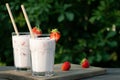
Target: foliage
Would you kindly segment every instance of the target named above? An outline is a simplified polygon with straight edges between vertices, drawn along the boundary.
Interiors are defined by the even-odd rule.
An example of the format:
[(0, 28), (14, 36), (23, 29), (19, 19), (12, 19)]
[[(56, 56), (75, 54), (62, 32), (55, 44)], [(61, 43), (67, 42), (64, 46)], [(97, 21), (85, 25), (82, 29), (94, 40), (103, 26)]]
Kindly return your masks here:
[[(20, 7), (21, 4), (24, 4), (32, 26), (39, 25), (40, 25), (43, 31), (43, 33), (47, 33), (53, 28), (58, 28), (60, 31), (62, 36), (60, 40), (57, 44), (55, 58), (55, 63), (59, 63), (63, 62), (67, 60), (72, 62), (73, 63), (79, 64), (82, 58), (87, 57), (92, 65), (98, 66), (109, 67), (120, 67), (119, 63), (119, 50), (120, 40), (119, 42), (120, 36), (119, 37), (120, 31), (119, 32), (120, 27), (120, 7), (119, 3), (120, 1), (110, 0), (12, 0), (7, 2), (11, 3), (10, 4), (16, 22), (18, 27), (19, 31), (28, 31), (26, 23)], [(6, 1), (1, 1), (0, 12), (0, 19), (1, 23), (0, 25), (2, 28), (0, 31), (1, 44), (0, 55), (0, 61), (4, 63), (5, 61), (7, 65), (12, 65), (13, 63), (11, 39), (11, 33), (13, 30), (11, 22), (5, 6)], [(106, 62), (109, 65), (105, 65)], [(116, 63), (116, 66), (113, 64)], [(3, 35), (8, 34), (5, 36)]]

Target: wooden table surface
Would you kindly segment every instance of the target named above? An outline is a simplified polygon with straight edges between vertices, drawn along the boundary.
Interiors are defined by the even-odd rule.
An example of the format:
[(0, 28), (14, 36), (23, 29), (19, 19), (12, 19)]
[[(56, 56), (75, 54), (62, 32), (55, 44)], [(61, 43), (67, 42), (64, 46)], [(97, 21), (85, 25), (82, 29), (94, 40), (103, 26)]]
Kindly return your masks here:
[(120, 80), (120, 68), (106, 68), (106, 74), (97, 76), (94, 76), (87, 78), (81, 80)]
[(61, 71), (61, 64), (56, 64), (54, 67), (55, 75), (52, 77), (38, 77), (32, 76), (31, 71), (16, 71), (14, 67), (12, 66), (4, 66), (2, 67), (1, 65), (0, 70), (0, 80), (119, 80), (120, 78), (120, 72), (119, 68), (106, 68), (108, 69), (103, 68), (90, 66), (90, 68), (84, 69), (80, 67), (80, 65), (73, 64), (71, 65), (71, 69), (68, 71)]

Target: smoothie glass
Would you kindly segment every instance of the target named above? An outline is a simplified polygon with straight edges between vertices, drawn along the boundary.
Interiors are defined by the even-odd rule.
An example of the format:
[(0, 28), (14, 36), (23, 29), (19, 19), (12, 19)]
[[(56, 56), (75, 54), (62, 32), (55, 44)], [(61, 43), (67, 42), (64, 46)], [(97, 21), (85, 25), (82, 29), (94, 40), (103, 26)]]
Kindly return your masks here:
[(14, 60), (14, 64), (17, 70), (22, 71), (30, 70), (31, 66), (31, 60), (30, 53), (29, 44), (29, 40), (30, 36), (28, 32), (19, 32), (19, 35), (17, 35), (14, 31), (12, 34), (12, 40), (13, 50)]
[(56, 43), (54, 39), (50, 39), (49, 34), (42, 34), (38, 37), (32, 38), (30, 38), (30, 48), (31, 52), (32, 66), (32, 74), (35, 76), (53, 76), (54, 74), (53, 67), (54, 69), (54, 62), (55, 48)]

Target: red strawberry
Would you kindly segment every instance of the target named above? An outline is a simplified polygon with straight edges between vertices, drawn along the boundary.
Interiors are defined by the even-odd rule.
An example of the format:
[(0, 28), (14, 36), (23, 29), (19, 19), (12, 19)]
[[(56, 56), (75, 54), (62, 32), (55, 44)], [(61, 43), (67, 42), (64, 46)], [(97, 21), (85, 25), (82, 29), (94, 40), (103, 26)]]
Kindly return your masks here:
[(56, 41), (56, 42), (60, 39), (61, 35), (59, 31), (57, 30), (59, 29), (52, 29), (51, 34), (50, 32), (50, 37), (51, 39), (55, 39)]
[(34, 27), (33, 26), (32, 31), (34, 35), (38, 35), (42, 34), (42, 30), (41, 29), (37, 27)]
[(61, 67), (62, 72), (63, 71), (67, 71), (70, 70), (71, 66), (70, 62), (67, 61), (63, 63)]
[(90, 65), (88, 60), (85, 58), (81, 61), (81, 67), (84, 68), (89, 68)]

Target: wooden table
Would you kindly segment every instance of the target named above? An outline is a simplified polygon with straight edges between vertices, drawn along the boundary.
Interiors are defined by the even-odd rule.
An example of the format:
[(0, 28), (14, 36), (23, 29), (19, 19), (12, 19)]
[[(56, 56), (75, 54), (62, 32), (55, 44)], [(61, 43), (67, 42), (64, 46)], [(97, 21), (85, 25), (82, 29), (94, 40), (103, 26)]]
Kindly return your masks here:
[[(8, 66), (0, 67), (0, 80), (82, 80), (80, 79), (85, 80), (97, 80), (97, 77), (99, 78), (98, 74), (99, 75), (105, 76), (103, 77), (106, 79), (102, 79), (102, 76), (101, 78), (100, 76), (101, 80), (106, 80), (108, 79), (104, 77), (107, 77), (110, 73), (109, 69), (107, 69), (108, 70), (108, 74), (106, 75), (106, 69), (102, 68), (98, 67), (94, 67), (90, 66), (90, 68), (84, 69), (80, 67), (80, 65), (73, 64), (71, 65), (71, 69), (68, 71), (61, 71), (61, 64), (56, 64), (54, 67), (55, 75), (52, 77), (38, 77), (32, 76), (31, 71), (16, 71), (14, 67), (10, 66)], [(95, 75), (96, 77), (94, 77)]]
[(107, 70), (106, 74), (97, 76), (95, 76), (83, 79), (81, 80), (120, 80), (120, 68), (106, 68), (106, 72)]

